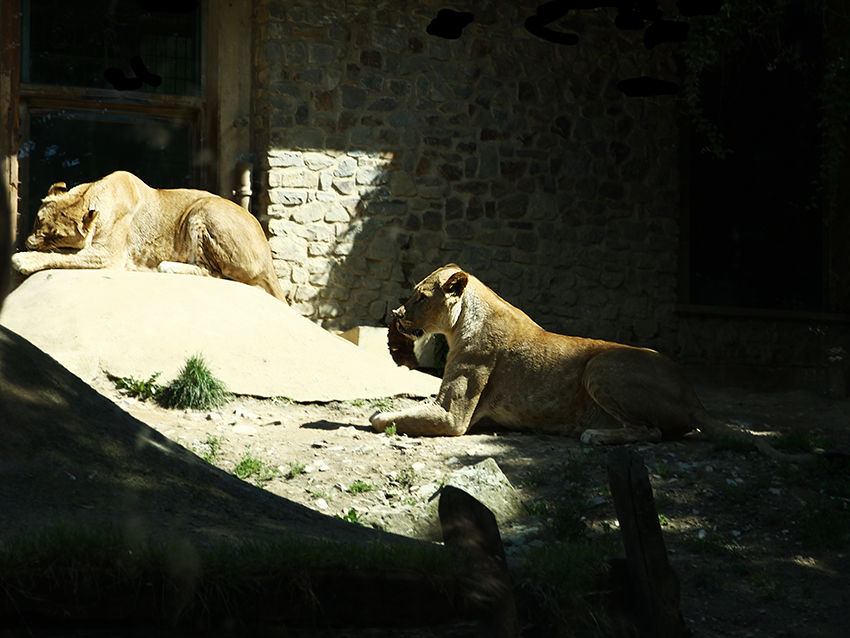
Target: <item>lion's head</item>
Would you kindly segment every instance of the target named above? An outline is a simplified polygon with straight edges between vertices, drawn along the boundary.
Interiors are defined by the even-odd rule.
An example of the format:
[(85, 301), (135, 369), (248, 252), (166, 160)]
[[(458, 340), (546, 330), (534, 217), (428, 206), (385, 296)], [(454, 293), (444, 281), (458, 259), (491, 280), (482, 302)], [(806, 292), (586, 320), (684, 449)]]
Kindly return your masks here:
[(393, 311), (398, 331), (412, 339), (418, 338), (427, 333), (449, 334), (452, 330), (461, 310), (461, 298), (470, 277), (456, 265), (451, 264), (435, 271), (415, 286), (413, 295), (401, 306)]
[(26, 246), (29, 250), (66, 252), (80, 250), (87, 245), (98, 213), (87, 204), (86, 192), (88, 184), (80, 185), (68, 191), (65, 184), (60, 182), (52, 186), (38, 211), (33, 231), (26, 241)]

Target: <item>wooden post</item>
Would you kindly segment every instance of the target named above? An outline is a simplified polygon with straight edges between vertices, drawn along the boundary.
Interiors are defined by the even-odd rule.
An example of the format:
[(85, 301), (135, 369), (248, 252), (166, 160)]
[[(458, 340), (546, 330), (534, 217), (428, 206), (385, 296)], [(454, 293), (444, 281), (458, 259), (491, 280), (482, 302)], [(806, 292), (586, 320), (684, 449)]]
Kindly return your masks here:
[(463, 490), (450, 486), (442, 488), (439, 504), (439, 514), (445, 546), (460, 551), (465, 557), (468, 576), (464, 578), (467, 584), (466, 597), (470, 604), (480, 609), (483, 635), (493, 638), (513, 638), (519, 635), (519, 628), (515, 601), (503, 546), (495, 517), (489, 509)]
[(684, 620), (679, 609), (680, 595), (679, 581), (668, 560), (646, 467), (641, 457), (625, 447), (618, 447), (609, 452), (607, 457), (608, 473), (612, 496), (623, 537), (630, 577), (638, 615), (640, 636), (644, 638), (677, 638), (686, 636)]

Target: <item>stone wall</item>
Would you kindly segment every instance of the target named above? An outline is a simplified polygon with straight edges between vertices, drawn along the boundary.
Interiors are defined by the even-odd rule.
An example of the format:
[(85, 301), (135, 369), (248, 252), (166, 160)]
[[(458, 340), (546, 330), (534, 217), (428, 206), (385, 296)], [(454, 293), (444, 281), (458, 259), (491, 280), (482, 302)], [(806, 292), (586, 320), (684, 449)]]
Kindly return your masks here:
[(256, 152), (265, 176), (260, 201), (261, 219), (267, 223), (277, 271), (295, 309), (328, 328), (386, 324), (390, 310), (407, 297), (412, 286), (436, 267), (453, 261), (466, 268), (548, 329), (670, 348), (674, 345), (673, 305), (675, 301), (678, 237), (678, 160), (673, 98), (626, 98), (616, 87), (618, 80), (644, 75), (674, 80), (673, 65), (662, 50), (635, 58), (635, 34), (615, 29), (613, 10), (574, 11), (558, 25), (579, 35), (578, 46), (554, 45), (529, 34), (522, 24), (539, 3), (508, 0), (452, 5), (475, 16), (460, 38), (451, 40), (428, 35), (426, 28), (446, 4), (432, 1), (374, 3), (368, 0), (258, 1), (255, 7), (254, 135)]

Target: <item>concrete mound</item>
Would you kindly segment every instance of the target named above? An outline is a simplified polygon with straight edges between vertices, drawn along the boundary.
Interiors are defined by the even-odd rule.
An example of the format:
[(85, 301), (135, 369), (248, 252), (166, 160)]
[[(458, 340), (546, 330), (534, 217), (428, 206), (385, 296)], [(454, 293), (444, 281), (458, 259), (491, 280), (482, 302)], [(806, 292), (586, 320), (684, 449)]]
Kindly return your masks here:
[(102, 373), (146, 379), (158, 371), (162, 383), (175, 377), (188, 356), (201, 353), (214, 374), (234, 393), (262, 397), (283, 396), (299, 402), (364, 399), (394, 396), (426, 397), (439, 390), (439, 378), (397, 367), (391, 362), (326, 331), (262, 290), (228, 280), (168, 274), (97, 270), (47, 270), (32, 275), (8, 296), (0, 314), (0, 323), (31, 342), (87, 382)]

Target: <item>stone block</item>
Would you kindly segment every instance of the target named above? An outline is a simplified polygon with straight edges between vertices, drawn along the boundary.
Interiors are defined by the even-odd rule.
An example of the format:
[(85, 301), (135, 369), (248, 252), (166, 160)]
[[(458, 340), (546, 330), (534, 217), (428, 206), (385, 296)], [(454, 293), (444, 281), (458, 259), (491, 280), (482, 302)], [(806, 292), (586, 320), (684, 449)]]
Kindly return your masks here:
[(333, 186), (341, 195), (352, 195), (358, 192), (357, 184), (353, 178), (341, 178), (335, 177), (333, 181)]
[(409, 109), (402, 109), (391, 114), (387, 118), (387, 122), (394, 127), (414, 127), (420, 125), (419, 118)]
[(370, 352), (375, 355), (392, 362), (392, 360), (388, 347), (387, 327), (358, 326), (340, 334), (341, 337)]
[(392, 261), (398, 259), (399, 253), (399, 248), (394, 239), (390, 237), (376, 237), (370, 245), (367, 251), (367, 255), (368, 259), (379, 261)]
[(305, 190), (290, 190), (279, 188), (272, 188), (269, 192), (269, 198), (273, 204), (279, 204), (288, 207), (295, 206), (299, 206), (308, 202), (309, 196), (309, 192)]
[(289, 237), (274, 236), (269, 239), (269, 244), (274, 258), (301, 263), (304, 263), (308, 258), (306, 245)]
[(302, 156), (304, 164), (313, 171), (320, 171), (331, 166), (335, 163), (335, 158), (324, 153), (314, 152), (305, 152)]
[(361, 289), (354, 291), (352, 295), (353, 300), (359, 305), (365, 307), (369, 306), (373, 302), (379, 299), (380, 295), (377, 291)]
[(388, 171), (383, 166), (359, 166), (356, 175), (356, 183), (360, 185), (379, 185), (388, 183), (390, 179)]
[(324, 218), (325, 213), (328, 205), (320, 202), (311, 202), (300, 206), (293, 207), (293, 212), (291, 216), (292, 221), (302, 224), (306, 224), (316, 222)]
[(328, 64), (334, 61), (334, 46), (315, 42), (309, 42), (307, 49), (307, 55), (309, 63), (318, 64)]
[(302, 153), (298, 151), (286, 151), (273, 149), (269, 151), (268, 159), (271, 167), (281, 167), (304, 166), (305, 164)]
[(387, 301), (379, 300), (371, 303), (368, 308), (369, 315), (376, 321), (381, 322), (385, 321), (387, 313)]
[(317, 315), (321, 318), (333, 318), (342, 316), (344, 313), (343, 309), (340, 303), (334, 300), (324, 299), (319, 301), (317, 307)]
[(299, 188), (314, 189), (318, 188), (318, 175), (305, 167), (286, 167), (288, 168), (272, 169), (269, 173), (269, 184), (270, 188), (282, 187), (287, 188)]
[(394, 196), (402, 196), (409, 197), (417, 194), (416, 185), (413, 178), (409, 173), (398, 171), (394, 171), (390, 178), (390, 185), (391, 191)]
[(350, 221), (350, 215), (346, 209), (341, 205), (333, 202), (327, 210), (323, 220), (329, 223), (342, 222), (346, 222)]

